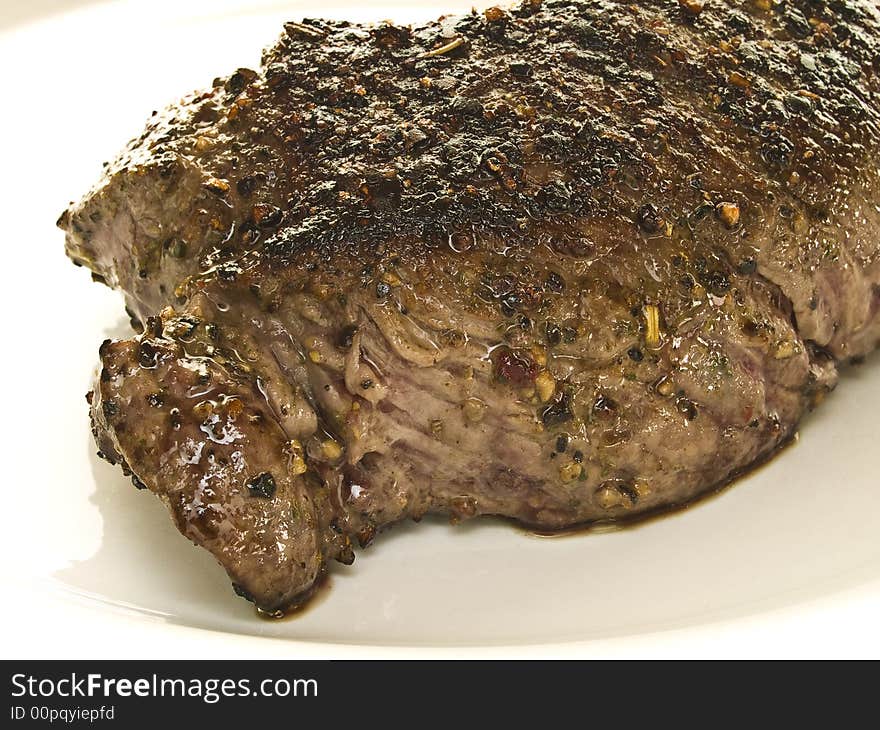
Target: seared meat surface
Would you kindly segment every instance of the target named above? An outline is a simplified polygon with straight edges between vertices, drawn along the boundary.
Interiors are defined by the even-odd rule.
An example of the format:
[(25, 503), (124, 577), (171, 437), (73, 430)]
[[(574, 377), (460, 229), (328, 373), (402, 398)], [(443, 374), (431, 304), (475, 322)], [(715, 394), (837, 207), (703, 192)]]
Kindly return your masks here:
[(70, 257), (122, 292), (141, 335), (101, 346), (102, 369), (91, 398), (93, 427), (102, 454), (164, 500), (181, 532), (216, 555), (242, 593), (271, 612), (301, 601), (332, 558), (346, 563), (386, 525), (436, 511), (460, 519), (489, 513), (550, 531), (598, 521), (617, 521), (688, 502), (768, 457), (791, 437), (801, 417), (836, 383), (837, 363), (866, 354), (880, 339), (880, 170), (880, 12), (869, 0), (732, 2), (530, 0), (512, 10), (493, 9), (409, 28), (311, 20), (289, 24), (258, 70), (241, 69), (156, 116), (85, 199), (61, 215)]

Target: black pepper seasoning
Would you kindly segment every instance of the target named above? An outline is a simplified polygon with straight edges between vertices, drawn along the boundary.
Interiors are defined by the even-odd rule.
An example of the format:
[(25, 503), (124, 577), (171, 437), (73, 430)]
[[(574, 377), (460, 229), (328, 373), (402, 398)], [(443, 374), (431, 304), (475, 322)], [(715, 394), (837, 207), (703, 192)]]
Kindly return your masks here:
[(263, 472), (247, 482), (247, 487), (250, 492), (251, 496), (270, 499), (275, 493), (276, 489), (276, 483), (272, 475), (267, 472)]

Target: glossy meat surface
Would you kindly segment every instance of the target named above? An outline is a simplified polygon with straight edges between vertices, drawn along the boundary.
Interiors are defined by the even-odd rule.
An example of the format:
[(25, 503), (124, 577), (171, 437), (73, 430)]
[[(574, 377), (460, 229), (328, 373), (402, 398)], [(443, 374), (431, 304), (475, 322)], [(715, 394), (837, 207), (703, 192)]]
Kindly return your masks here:
[(305, 595), (331, 559), (352, 562), (352, 542), (366, 545), (383, 526), (441, 511), (459, 519), (491, 513), (550, 530), (586, 523), (620, 520), (687, 502), (773, 454), (836, 380), (836, 363), (868, 353), (880, 338), (880, 188), (875, 160), (880, 132), (880, 14), (871, 2), (701, 3), (560, 0), (451, 18), (414, 28), (307, 21), (289, 24), (257, 72), (243, 69), (161, 113), (110, 167), (96, 189), (61, 217), (70, 257), (125, 293), (131, 313), (146, 326), (139, 338), (102, 346), (103, 368), (93, 396), (92, 419), (101, 451), (165, 501), (182, 532), (214, 553), (240, 588), (266, 610), (282, 609)]

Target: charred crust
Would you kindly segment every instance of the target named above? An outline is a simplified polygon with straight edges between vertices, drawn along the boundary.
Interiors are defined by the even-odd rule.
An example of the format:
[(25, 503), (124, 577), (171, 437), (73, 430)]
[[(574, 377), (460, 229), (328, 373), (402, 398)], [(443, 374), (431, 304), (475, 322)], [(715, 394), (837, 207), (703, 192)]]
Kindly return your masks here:
[[(220, 91), (192, 101), (195, 116), (235, 135), (239, 149), (253, 149), (254, 164), (245, 164), (240, 155), (216, 158), (209, 142), (202, 153), (218, 168), (201, 185), (209, 194), (243, 207), (227, 249), (261, 243), (261, 255), (271, 267), (300, 266), (336, 255), (378, 253), (387, 240), (404, 237), (412, 252), (428, 258), (448, 241), (501, 233), (513, 247), (532, 247), (549, 228), (556, 232), (550, 245), (569, 256), (586, 253), (577, 221), (606, 216), (621, 181), (639, 182), (665, 172), (655, 167), (657, 149), (664, 144), (680, 145), (699, 164), (716, 139), (699, 117), (754, 147), (769, 189), (782, 190), (794, 171), (802, 178), (821, 179), (800, 154), (798, 140), (807, 130), (824, 150), (823, 175), (846, 171), (876, 143), (876, 122), (852, 94), (870, 93), (880, 45), (876, 19), (859, 7), (832, 3), (811, 8), (809, 23), (790, 22), (801, 10), (744, 10), (721, 3), (532, 2), (528, 0), (509, 12), (495, 9), (407, 28), (386, 24), (372, 28), (340, 21), (289, 22), (279, 43), (265, 54), (260, 70), (241, 69), (216, 84)], [(694, 203), (685, 225), (703, 227), (719, 203), (723, 222), (734, 228), (733, 206), (697, 197), (708, 190), (701, 171), (689, 171)], [(649, 236), (664, 235), (671, 223), (664, 200), (646, 200), (630, 214), (640, 232)], [(681, 89), (709, 102), (695, 113), (683, 111), (676, 102)], [(264, 173), (291, 154), (310, 163), (292, 165), (290, 176), (276, 177)], [(833, 145), (815, 123), (817, 112), (836, 121)], [(846, 58), (832, 52), (834, 34), (846, 35)], [(529, 173), (537, 166), (565, 172), (547, 178)], [(170, 148), (182, 143), (181, 132), (173, 129), (164, 141)], [(58, 220), (69, 231), (79, 224), (69, 213)], [(169, 178), (181, 165), (168, 159)], [(773, 33), (774, 46), (762, 46)]]

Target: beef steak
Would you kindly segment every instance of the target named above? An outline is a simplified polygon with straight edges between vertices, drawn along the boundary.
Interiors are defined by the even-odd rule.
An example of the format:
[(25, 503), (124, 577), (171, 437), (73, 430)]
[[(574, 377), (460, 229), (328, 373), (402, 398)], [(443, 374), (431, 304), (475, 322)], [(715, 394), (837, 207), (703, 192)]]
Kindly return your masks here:
[(102, 454), (164, 500), (181, 532), (216, 555), (241, 592), (269, 612), (301, 601), (333, 558), (346, 563), (386, 525), (438, 511), (459, 520), (489, 513), (550, 531), (600, 521), (619, 521), (691, 501), (775, 453), (792, 435), (801, 417), (835, 384), (838, 363), (866, 354), (880, 340), (880, 169), (880, 12), (869, 0), (770, 3), (585, 0), (529, 0), (510, 11), (496, 8), (413, 27), (308, 20), (288, 24), (257, 70), (241, 69), (155, 116), (84, 199), (61, 216), (69, 257), (124, 293), (141, 335), (101, 347), (102, 368), (91, 399), (93, 428)]

